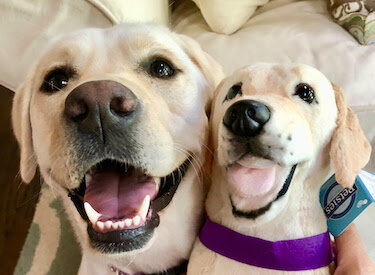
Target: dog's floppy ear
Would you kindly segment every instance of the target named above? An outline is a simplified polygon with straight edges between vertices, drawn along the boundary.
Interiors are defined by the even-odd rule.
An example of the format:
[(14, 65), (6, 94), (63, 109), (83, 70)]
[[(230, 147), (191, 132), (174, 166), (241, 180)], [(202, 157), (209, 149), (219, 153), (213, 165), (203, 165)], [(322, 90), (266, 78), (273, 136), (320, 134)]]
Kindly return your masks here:
[(222, 79), (224, 78), (225, 74), (222, 66), (208, 54), (205, 52), (203, 50), (197, 42), (191, 38), (185, 35), (177, 34), (179, 44), (182, 48), (187, 54), (191, 60), (202, 72), (204, 76), (207, 81), (208, 86), (205, 92), (206, 98), (206, 104), (205, 108), (208, 115), (209, 114), (213, 93), (215, 89)]
[(209, 150), (206, 151), (206, 155), (205, 162), (203, 168), (206, 174), (211, 174), (214, 155), (215, 149), (216, 151), (217, 142), (215, 139), (213, 132), (214, 127), (212, 116), (213, 116), (215, 107), (214, 100), (217, 95), (221, 89), (225, 81), (225, 79), (224, 78), (216, 88), (214, 92), (210, 112), (209, 130), (208, 145)]
[(369, 160), (371, 151), (371, 147), (361, 128), (358, 120), (353, 110), (349, 108), (345, 100), (343, 91), (340, 87), (332, 83), (335, 94), (336, 103), (338, 111), (337, 122), (336, 120), (337, 127), (334, 132), (332, 137), (331, 144), (330, 153), (335, 172), (335, 177), (338, 182), (345, 187), (351, 187), (353, 184), (361, 168), (365, 166)]
[(14, 133), (19, 144), (20, 148), (20, 171), (21, 177), (24, 182), (29, 183), (33, 178), (35, 174), (37, 166), (36, 158), (34, 152), (32, 140), (32, 133), (30, 117), (30, 110), (31, 92), (29, 84), (29, 81), (25, 81), (20, 87), (15, 94), (12, 109), (12, 122)]

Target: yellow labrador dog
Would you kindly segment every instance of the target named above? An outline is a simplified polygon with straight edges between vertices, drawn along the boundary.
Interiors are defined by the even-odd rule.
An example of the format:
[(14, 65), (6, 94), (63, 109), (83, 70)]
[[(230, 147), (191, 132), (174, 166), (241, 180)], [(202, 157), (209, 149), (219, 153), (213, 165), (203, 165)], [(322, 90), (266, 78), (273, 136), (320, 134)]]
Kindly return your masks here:
[(37, 166), (46, 183), (63, 197), (64, 203), (83, 251), (83, 257), (80, 269), (81, 274), (147, 273), (160, 272), (179, 265), (188, 258), (201, 221), (204, 195), (198, 173), (204, 160), (208, 131), (208, 119), (206, 114), (210, 106), (213, 91), (223, 76), (221, 66), (199, 48), (197, 43), (185, 36), (176, 34), (164, 28), (148, 25), (119, 25), (108, 29), (89, 29), (62, 36), (54, 41), (32, 69), (15, 96), (12, 114), (14, 131), (21, 149), (20, 171), (23, 180), (28, 183), (34, 176)]
[(194, 247), (188, 268), (188, 274), (273, 274), (293, 272), (308, 274), (329, 274), (328, 266), (332, 259), (329, 236), (327, 232), (326, 219), (319, 203), (319, 187), (335, 172), (337, 181), (346, 187), (351, 187), (359, 170), (368, 162), (371, 149), (352, 110), (346, 105), (342, 91), (317, 70), (305, 65), (285, 65), (261, 63), (239, 70), (222, 82), (217, 89), (212, 108), (211, 126), (214, 155), (211, 186), (206, 203), (207, 220)]

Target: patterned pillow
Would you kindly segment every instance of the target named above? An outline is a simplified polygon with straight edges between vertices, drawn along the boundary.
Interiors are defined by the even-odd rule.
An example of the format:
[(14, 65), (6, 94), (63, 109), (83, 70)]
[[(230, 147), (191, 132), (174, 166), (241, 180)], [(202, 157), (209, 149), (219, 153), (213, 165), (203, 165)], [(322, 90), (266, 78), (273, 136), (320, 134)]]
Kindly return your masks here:
[(331, 14), (336, 22), (343, 27), (350, 33), (358, 40), (360, 44), (367, 45), (375, 43), (375, 0), (328, 0), (328, 8)]

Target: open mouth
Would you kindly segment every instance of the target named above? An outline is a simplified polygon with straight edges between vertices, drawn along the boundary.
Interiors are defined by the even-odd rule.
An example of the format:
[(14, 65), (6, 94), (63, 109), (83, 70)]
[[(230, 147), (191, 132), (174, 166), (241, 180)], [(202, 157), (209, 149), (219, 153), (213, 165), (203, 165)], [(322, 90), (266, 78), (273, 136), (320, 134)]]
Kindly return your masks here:
[[(275, 173), (274, 168), (253, 168), (239, 167), (241, 168), (233, 167), (231, 172), (230, 170), (228, 175), (237, 173), (241, 176), (235, 175), (238, 177), (228, 176), (229, 180), (242, 181), (241, 185), (247, 187), (241, 187), (244, 189), (244, 193), (252, 192), (252, 195), (258, 196), (257, 195), (261, 196), (272, 188), (272, 182), (274, 181)], [(286, 194), (289, 189), (297, 164), (295, 164), (291, 169), (280, 190), (275, 198), (266, 205), (257, 209), (249, 211), (242, 211), (236, 208), (233, 201), (231, 197), (230, 198), (231, 203), (232, 207), (232, 212), (234, 216), (251, 219), (254, 219), (268, 211), (273, 203)]]
[(157, 213), (168, 205), (172, 199), (191, 162), (189, 158), (170, 174), (162, 178), (154, 177), (145, 173), (143, 169), (132, 165), (109, 159), (104, 160), (89, 169), (79, 187), (69, 191), (69, 195), (81, 216), (88, 224), (88, 232), (92, 246), (105, 253), (117, 253), (141, 248), (151, 239), (154, 230), (159, 224), (159, 217)]

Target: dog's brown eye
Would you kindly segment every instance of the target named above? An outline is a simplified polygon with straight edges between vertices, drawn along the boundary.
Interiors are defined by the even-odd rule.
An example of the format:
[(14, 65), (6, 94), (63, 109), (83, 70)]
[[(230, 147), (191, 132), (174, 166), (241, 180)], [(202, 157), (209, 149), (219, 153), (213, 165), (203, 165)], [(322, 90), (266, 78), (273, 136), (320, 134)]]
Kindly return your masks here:
[(315, 95), (314, 91), (309, 85), (304, 83), (301, 83), (297, 85), (295, 89), (295, 95), (298, 95), (301, 99), (310, 104), (314, 101), (315, 97)]
[(238, 84), (233, 85), (229, 90), (224, 101), (226, 100), (230, 100), (234, 98), (238, 94), (242, 95), (242, 83), (238, 83)]
[(64, 68), (59, 68), (54, 70), (48, 74), (45, 78), (41, 88), (41, 90), (49, 93), (53, 93), (61, 90), (67, 86), (70, 78), (73, 76), (74, 72), (73, 70), (69, 68), (63, 67)]
[(175, 70), (172, 65), (170, 65), (167, 61), (159, 59), (157, 59), (150, 64), (149, 73), (153, 76), (155, 77), (164, 79), (169, 78), (173, 76), (175, 72)]

